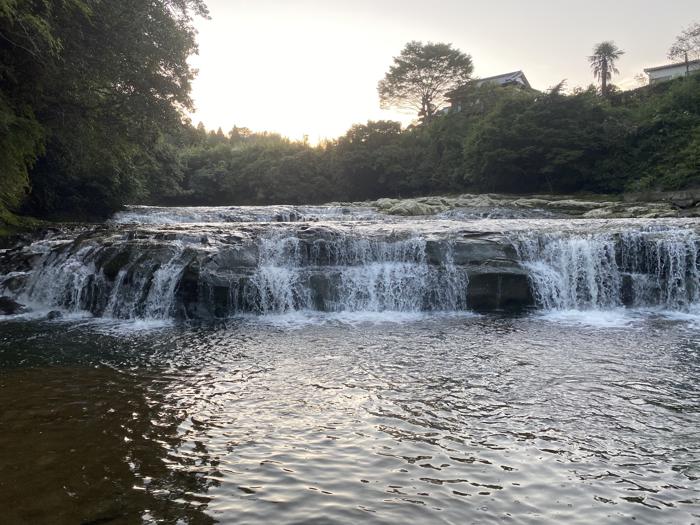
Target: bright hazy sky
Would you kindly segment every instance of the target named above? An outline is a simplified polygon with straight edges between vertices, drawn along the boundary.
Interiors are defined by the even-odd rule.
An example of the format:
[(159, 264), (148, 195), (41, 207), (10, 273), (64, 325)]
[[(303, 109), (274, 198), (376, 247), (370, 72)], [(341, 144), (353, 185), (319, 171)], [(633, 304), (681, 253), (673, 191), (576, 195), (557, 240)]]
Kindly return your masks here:
[(194, 123), (203, 122), (207, 128), (230, 130), (234, 125), (246, 126), (256, 131), (274, 131), (298, 139), (308, 134), (310, 141), (339, 136), (353, 124), (373, 119), (396, 119), (408, 123), (413, 117), (380, 110), (376, 85), (408, 40), (447, 42), (473, 56), (476, 76), (483, 77), (522, 69), (534, 87), (543, 90), (566, 78), (570, 87), (588, 85), (592, 80), (587, 58), (596, 42), (611, 39), (626, 52), (618, 66), (621, 74), (613, 82), (624, 88), (637, 86), (635, 78), (644, 68), (666, 63), (666, 53), (678, 33), (693, 21), (700, 21), (700, 1), (692, 0), (438, 0), (207, 0), (212, 20), (198, 20), (200, 53), (190, 61), (200, 72), (192, 87), (195, 104)]

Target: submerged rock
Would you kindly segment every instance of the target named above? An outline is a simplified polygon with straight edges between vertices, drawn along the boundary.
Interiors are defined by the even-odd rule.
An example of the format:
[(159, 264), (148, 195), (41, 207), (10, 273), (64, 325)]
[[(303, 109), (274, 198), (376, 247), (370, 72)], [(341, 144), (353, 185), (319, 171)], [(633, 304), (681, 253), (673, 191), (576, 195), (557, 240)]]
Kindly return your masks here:
[(615, 200), (617, 196), (601, 196), (601, 200), (583, 199), (570, 196), (552, 195), (537, 195), (522, 197), (494, 194), (464, 194), (454, 197), (445, 197), (437, 196), (408, 199), (381, 199), (365, 204), (373, 207), (378, 211), (392, 215), (409, 217), (441, 214), (445, 218), (470, 220), (484, 218), (521, 217), (524, 210), (532, 210), (533, 214), (544, 217), (579, 217), (596, 219), (617, 218), (664, 218), (700, 216), (700, 211), (694, 208), (700, 203), (700, 191), (696, 192), (687, 191), (662, 194), (654, 194), (656, 200), (645, 201), (639, 198), (627, 198), (625, 203)]
[(534, 208), (541, 208), (546, 207), (549, 202), (548, 200), (537, 198), (520, 198), (513, 201), (512, 204), (517, 207)]
[(400, 202), (400, 199), (382, 198), (369, 204), (381, 211), (387, 211)]
[(564, 210), (575, 213), (583, 213), (591, 210), (608, 206), (612, 203), (568, 199), (566, 200), (557, 200), (546, 203), (546, 207), (557, 210)]
[(494, 207), (500, 205), (501, 203), (487, 195), (462, 195), (454, 202), (454, 206), (459, 207), (481, 207), (479, 208)]

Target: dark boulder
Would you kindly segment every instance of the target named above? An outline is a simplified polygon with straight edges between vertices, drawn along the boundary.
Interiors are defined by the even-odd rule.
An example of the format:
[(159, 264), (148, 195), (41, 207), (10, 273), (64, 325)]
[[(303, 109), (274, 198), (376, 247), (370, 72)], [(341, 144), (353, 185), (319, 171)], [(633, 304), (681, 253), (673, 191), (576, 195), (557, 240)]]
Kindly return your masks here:
[(520, 311), (534, 306), (534, 301), (528, 276), (524, 272), (508, 271), (495, 271), (484, 270), (470, 275), (468, 289), (468, 307), (472, 310), (479, 312), (499, 311)]
[(27, 311), (27, 309), (25, 306), (11, 298), (3, 295), (0, 299), (0, 315), (13, 315), (23, 313)]

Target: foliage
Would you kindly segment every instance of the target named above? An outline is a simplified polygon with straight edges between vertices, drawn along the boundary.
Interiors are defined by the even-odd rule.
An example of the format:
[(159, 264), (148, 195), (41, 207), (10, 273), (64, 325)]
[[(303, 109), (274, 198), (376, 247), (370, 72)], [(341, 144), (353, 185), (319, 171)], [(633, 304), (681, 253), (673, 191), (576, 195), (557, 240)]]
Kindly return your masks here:
[(444, 104), (447, 93), (469, 81), (473, 70), (472, 58), (457, 49), (452, 48), (451, 44), (412, 41), (408, 43), (397, 57), (384, 78), (378, 85), (381, 107), (386, 108), (396, 108), (417, 111), (421, 121), (429, 122)]
[(609, 93), (608, 84), (611, 80), (613, 74), (620, 74), (615, 66), (615, 62), (625, 53), (616, 46), (614, 42), (610, 41), (605, 41), (598, 44), (594, 47), (593, 54), (588, 58), (595, 78), (601, 80), (601, 94), (606, 97)]
[[(563, 82), (546, 94), (518, 88), (468, 83), (472, 70), (471, 58), (447, 44), (409, 42), (379, 87), (382, 104), (415, 108), (422, 122), (403, 130), (398, 122), (374, 121), (356, 125), (340, 138), (315, 146), (240, 127), (211, 132), (184, 119), (184, 113), (191, 105), (189, 94), (193, 73), (186, 61), (197, 50), (192, 18), (207, 14), (202, 0), (0, 0), (0, 223), (11, 224), (14, 212), (22, 209), (40, 217), (86, 219), (105, 217), (126, 203), (214, 205), (328, 202), (463, 191), (544, 192), (614, 192), (643, 189), (674, 189), (700, 187), (700, 74), (630, 91), (620, 91), (609, 84), (622, 51), (609, 41), (598, 45), (590, 61), (606, 96), (598, 98), (595, 87), (565, 95)], [(446, 93), (459, 85), (459, 111), (440, 112)]]
[(618, 121), (608, 118), (610, 112), (604, 103), (589, 92), (567, 97), (554, 91), (531, 99), (522, 97), (505, 101), (496, 109), (469, 135), (465, 144), (465, 163), (467, 180), (483, 191), (519, 193), (536, 192), (609, 191), (614, 181), (602, 169), (602, 161), (608, 158), (622, 134)]
[(182, 111), (190, 106), (189, 91), (193, 73), (186, 60), (196, 49), (195, 32), (191, 24), (193, 15), (207, 15), (203, 0), (124, 0), (117, 2), (102, 0), (66, 0), (59, 2), (44, 0), (0, 0), (0, 143), (9, 168), (3, 171), (3, 202), (15, 207), (28, 187), (31, 191), (25, 205), (27, 210), (42, 217), (79, 216), (83, 217), (106, 216), (124, 203), (146, 195), (151, 166), (158, 162), (163, 133), (181, 126)]
[(634, 126), (633, 132), (629, 134), (620, 156), (623, 165), (630, 173), (629, 189), (680, 189), (692, 187), (700, 187), (700, 75), (693, 75), (686, 78), (681, 78), (658, 86), (651, 96), (635, 100), (636, 104), (630, 106), (630, 119)]
[(301, 143), (295, 143), (274, 134), (255, 134), (240, 128), (235, 128), (227, 136), (217, 132), (208, 133), (203, 129), (188, 128), (187, 139), (176, 147), (180, 152), (177, 168), (180, 174), (179, 191), (173, 191), (173, 186), (169, 187), (167, 192), (152, 190), (149, 202), (172, 204), (228, 205), (235, 204), (302, 203), (324, 200), (330, 197), (330, 182), (324, 176), (323, 149), (309, 147)]
[(687, 63), (689, 60), (700, 59), (700, 23), (696, 22), (684, 30), (676, 39), (674, 43), (669, 50), (668, 55), (669, 59), (676, 60), (682, 60)]
[(166, 185), (167, 175), (158, 175), (162, 180), (147, 202), (166, 204), (249, 204), (314, 203), (470, 191), (524, 193), (617, 192), (642, 189), (670, 189), (700, 186), (700, 75), (625, 92), (610, 92), (607, 98), (598, 97), (595, 87), (564, 95), (562, 83), (547, 94), (515, 87), (475, 86), (461, 93), (461, 110), (437, 116), (430, 122), (402, 130), (398, 122), (380, 121), (355, 125), (341, 138), (315, 146), (287, 140), (275, 134), (256, 134), (245, 128), (235, 128), (226, 134), (188, 126), (170, 147), (180, 154), (168, 161), (179, 182)]

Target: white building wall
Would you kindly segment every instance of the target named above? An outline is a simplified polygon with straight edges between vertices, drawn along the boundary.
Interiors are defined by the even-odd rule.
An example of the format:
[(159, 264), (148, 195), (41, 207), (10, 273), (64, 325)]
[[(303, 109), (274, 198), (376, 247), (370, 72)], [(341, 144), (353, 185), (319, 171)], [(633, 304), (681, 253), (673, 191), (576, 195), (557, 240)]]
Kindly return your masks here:
[[(657, 83), (673, 79), (678, 77), (685, 76), (686, 72), (686, 67), (684, 63), (679, 65), (669, 66), (669, 67), (652, 71), (647, 71), (650, 83)], [(690, 71), (700, 71), (700, 64), (696, 63), (692, 63), (688, 65)]]

